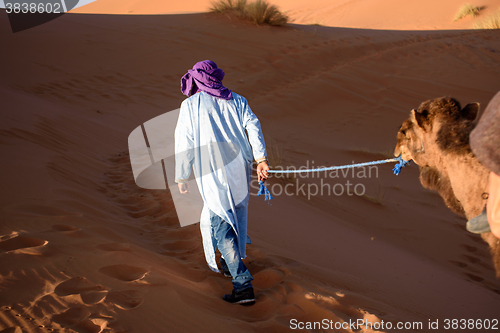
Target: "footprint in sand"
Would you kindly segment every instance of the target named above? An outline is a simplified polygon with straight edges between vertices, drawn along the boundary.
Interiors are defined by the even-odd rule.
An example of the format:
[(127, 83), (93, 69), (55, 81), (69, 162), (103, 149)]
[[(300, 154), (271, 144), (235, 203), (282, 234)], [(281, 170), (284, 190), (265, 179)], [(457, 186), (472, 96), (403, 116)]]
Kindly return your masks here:
[(102, 244), (95, 246), (99, 249), (105, 251), (119, 251), (132, 252), (131, 247), (132, 246), (128, 243), (109, 243), (105, 244)]
[(460, 257), (465, 259), (468, 263), (473, 264), (475, 264), (481, 262), (481, 259), (477, 257), (470, 255), (464, 254), (460, 256)]
[(72, 331), (84, 333), (99, 333), (103, 331), (107, 326), (108, 320), (101, 318), (91, 318), (92, 314), (89, 309), (82, 307), (74, 307), (52, 317), (52, 320), (57, 323), (64, 327), (71, 327)]
[(449, 262), (461, 268), (465, 268), (468, 267), (468, 264), (460, 261), (450, 260)]
[[(483, 246), (484, 244), (484, 242), (481, 237), (480, 237), (476, 234), (468, 234), (467, 237), (471, 240), (478, 244), (482, 244), (479, 246)], [(459, 229), (463, 230), (463, 226), (456, 224), (461, 228)]]
[[(75, 277), (61, 283), (55, 288), (54, 292), (59, 296), (66, 296), (75, 294), (79, 294), (87, 292), (95, 291), (100, 292), (105, 292), (106, 288), (103, 286), (94, 284), (84, 277)], [(89, 296), (89, 300), (98, 296)]]
[(122, 309), (131, 309), (136, 307), (140, 305), (143, 301), (142, 295), (139, 291), (133, 290), (125, 290), (121, 291), (111, 291), (107, 296), (105, 300), (114, 303), (118, 307)]
[(468, 257), (470, 258), (477, 257), (477, 261), (481, 261), (480, 257), (486, 260), (491, 260), (489, 255), (486, 251), (482, 251), (482, 248), (484, 248), (484, 243), (482, 243), (478, 249), (478, 247), (465, 244), (461, 244), (460, 247), (464, 249), (466, 249), (465, 250), (467, 254), (462, 255), (462, 257)]
[(484, 281), (484, 278), (481, 277), (477, 275), (469, 273), (464, 273), (465, 276), (469, 279), (476, 282), (480, 282)]
[(11, 235), (1, 236), (0, 239), (6, 239), (0, 241), (0, 250), (11, 253), (19, 253), (37, 255), (41, 254), (42, 247), (49, 243), (45, 240), (44, 240), (17, 234), (16, 232)]
[(460, 247), (464, 248), (467, 252), (472, 253), (476, 253), (478, 251), (477, 247), (468, 245), (466, 244), (461, 244)]
[(26, 215), (43, 216), (60, 217), (71, 216), (82, 216), (82, 214), (68, 211), (55, 207), (43, 205), (33, 204), (22, 204), (13, 206), (7, 208), (11, 211), (16, 212), (20, 214)]
[(0, 332), (1, 333), (23, 333), (22, 329), (18, 326), (14, 326), (16, 327), (11, 327), (3, 330), (1, 331)]
[(82, 300), (85, 304), (90, 305), (96, 304), (104, 300), (108, 293), (108, 291), (95, 291), (81, 292), (80, 296)]
[(74, 226), (69, 225), (55, 224), (57, 225), (52, 225), (52, 229), (57, 230), (55, 231), (66, 232), (77, 231), (81, 230), (81, 229)]
[(285, 274), (281, 271), (274, 268), (269, 268), (261, 271), (255, 274), (254, 275), (254, 281), (252, 282), (254, 286), (260, 289), (268, 289), (282, 282), (285, 278)]
[(130, 217), (137, 218), (145, 217), (150, 216), (157, 218), (164, 216), (168, 216), (171, 210), (170, 206), (156, 204), (151, 207), (146, 209), (142, 209), (138, 211), (130, 211), (130, 209), (127, 213)]
[(60, 233), (71, 237), (80, 238), (84, 238), (89, 237), (88, 233), (80, 228), (77, 227), (72, 225), (60, 224), (55, 224), (47, 231), (45, 232), (52, 232), (56, 231)]
[(129, 282), (140, 280), (144, 278), (149, 272), (149, 271), (141, 267), (134, 266), (122, 264), (123, 265), (114, 265), (102, 267), (99, 271), (104, 274), (111, 277), (122, 281)]
[(90, 310), (86, 308), (82, 307), (74, 307), (76, 308), (71, 308), (62, 313), (57, 314), (52, 317), (53, 321), (65, 326), (70, 326), (75, 325), (84, 320), (88, 318), (91, 314)]
[(20, 326), (16, 326), (14, 327), (10, 327), (5, 329), (1, 331), (0, 332), (1, 333), (23, 333), (23, 331)]
[(198, 252), (201, 248), (201, 243), (197, 241), (187, 240), (172, 240), (174, 241), (166, 242), (161, 246), (166, 250), (159, 253), (164, 255), (183, 254), (187, 253)]

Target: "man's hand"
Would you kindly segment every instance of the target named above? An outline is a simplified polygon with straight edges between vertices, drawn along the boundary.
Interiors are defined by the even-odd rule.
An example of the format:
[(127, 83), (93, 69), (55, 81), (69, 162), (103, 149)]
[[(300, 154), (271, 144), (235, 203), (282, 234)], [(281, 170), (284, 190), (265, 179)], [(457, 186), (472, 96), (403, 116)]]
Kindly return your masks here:
[(186, 194), (190, 193), (188, 183), (178, 183), (178, 187), (181, 194)]
[(268, 161), (266, 161), (259, 163), (257, 166), (257, 171), (258, 181), (263, 181), (267, 179), (269, 175), (267, 171), (270, 170), (269, 166), (267, 162)]

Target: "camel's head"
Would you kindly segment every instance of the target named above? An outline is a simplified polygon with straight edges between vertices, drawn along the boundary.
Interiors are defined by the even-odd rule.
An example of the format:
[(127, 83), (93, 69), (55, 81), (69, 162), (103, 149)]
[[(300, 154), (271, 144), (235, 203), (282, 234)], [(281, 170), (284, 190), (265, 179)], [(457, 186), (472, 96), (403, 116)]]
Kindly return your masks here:
[(444, 154), (452, 153), (459, 154), (465, 154), (470, 153), (469, 135), (475, 125), (474, 121), (479, 110), (479, 103), (471, 103), (462, 108), (456, 99), (449, 97), (442, 97), (423, 102), (416, 110), (412, 110), (408, 119), (404, 121), (397, 135), (397, 144), (394, 153), (395, 156), (400, 156), (406, 160), (414, 160), (417, 165), (422, 166), (430, 166), (435, 165), (438, 158)]
[(414, 130), (413, 129), (413, 123), (410, 119), (406, 119), (403, 123), (399, 130), (397, 134), (397, 144), (394, 153), (395, 157), (400, 156), (405, 160), (410, 160), (414, 159), (412, 152), (416, 152), (419, 150), (417, 148), (413, 147), (415, 143), (419, 142)]

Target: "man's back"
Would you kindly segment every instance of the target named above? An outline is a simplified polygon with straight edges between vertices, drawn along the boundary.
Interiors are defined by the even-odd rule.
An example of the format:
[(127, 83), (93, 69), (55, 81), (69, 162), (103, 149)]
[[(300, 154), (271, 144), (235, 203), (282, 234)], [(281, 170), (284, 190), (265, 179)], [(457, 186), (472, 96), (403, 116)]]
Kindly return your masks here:
[[(251, 112), (245, 98), (233, 92), (233, 98), (229, 100), (225, 100), (213, 97), (203, 92), (199, 92), (184, 101), (181, 106), (181, 115), (184, 111), (188, 113), (193, 127), (193, 138), (195, 146), (200, 147), (215, 143), (230, 143), (232, 148), (238, 153), (241, 151), (244, 158), (247, 162), (252, 162), (252, 151), (245, 133), (245, 121), (252, 116), (247, 113)], [(223, 151), (226, 147), (221, 147)]]

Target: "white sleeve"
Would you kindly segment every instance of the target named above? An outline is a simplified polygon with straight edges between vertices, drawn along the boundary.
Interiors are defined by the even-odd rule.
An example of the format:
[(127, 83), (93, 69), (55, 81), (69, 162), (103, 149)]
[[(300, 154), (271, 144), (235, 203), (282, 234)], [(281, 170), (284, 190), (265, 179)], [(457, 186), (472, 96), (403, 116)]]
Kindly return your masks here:
[(263, 134), (261, 128), (260, 122), (256, 115), (252, 111), (247, 102), (245, 98), (242, 97), (242, 102), (243, 112), (242, 123), (243, 127), (247, 130), (249, 141), (252, 148), (254, 159), (259, 162), (267, 158), (266, 148)]
[(189, 103), (185, 100), (181, 105), (179, 116), (175, 132), (175, 182), (180, 183), (186, 183), (191, 173), (191, 169), (194, 153), (194, 147), (193, 126)]

